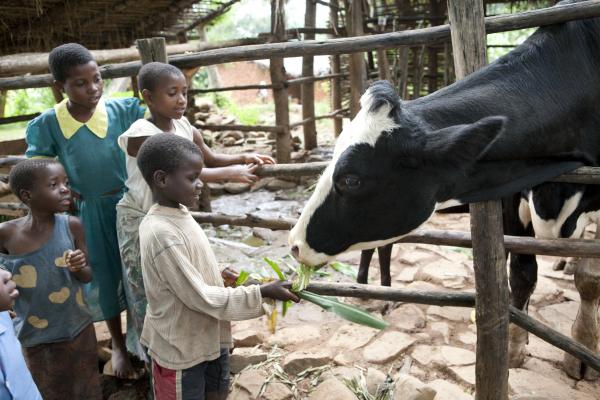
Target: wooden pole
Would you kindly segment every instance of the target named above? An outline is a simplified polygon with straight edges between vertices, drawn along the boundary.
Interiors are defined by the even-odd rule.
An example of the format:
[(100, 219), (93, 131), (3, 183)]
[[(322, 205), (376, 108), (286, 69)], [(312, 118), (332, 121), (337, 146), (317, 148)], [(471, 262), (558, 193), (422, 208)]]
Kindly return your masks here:
[(166, 47), (166, 42), (164, 37), (154, 37), (156, 38), (142, 39), (138, 39), (136, 42), (138, 50), (143, 65), (152, 62), (161, 62), (168, 63)]
[(5, 113), (5, 109), (7, 97), (7, 91), (5, 90), (0, 90), (0, 118), (4, 118)]
[[(332, 79), (331, 81), (330, 90), (331, 110), (337, 110), (342, 108), (342, 104), (341, 79)], [(330, 23), (334, 30), (337, 28), (339, 23), (338, 18), (339, 5), (338, 0), (330, 0)], [(332, 55), (330, 58), (332, 75), (341, 73), (341, 64), (340, 55)], [(333, 129), (335, 137), (339, 136), (343, 128), (343, 119), (334, 119), (333, 124)], [(336, 37), (338, 33), (334, 32), (332, 38)]]
[[(310, 150), (318, 146), (317, 141), (316, 123), (314, 119), (315, 113), (315, 86), (314, 81), (302, 84), (301, 89), (302, 115), (302, 120), (310, 120), (303, 125), (304, 141), (304, 146), (306, 150)], [(305, 21), (305, 27), (310, 28), (314, 28), (316, 23), (316, 5), (313, 0), (306, 0)], [(309, 55), (304, 57), (302, 62), (302, 77), (313, 77), (314, 73), (314, 56)], [(315, 34), (313, 33), (304, 33), (304, 40), (315, 40)]]
[[(360, 110), (360, 98), (366, 89), (367, 71), (363, 52), (352, 53), (349, 57), (349, 68), (350, 90), (350, 115), (353, 119)], [(350, 0), (347, 14), (348, 36), (364, 36), (363, 21), (363, 4), (362, 0)]]
[[(434, 46), (430, 46), (428, 49), (428, 92), (432, 93), (436, 91), (438, 86), (437, 84), (438, 66), (438, 48)], [(441, 6), (441, 0), (430, 0), (430, 14), (431, 18), (430, 20), (431, 26), (437, 26), (441, 24), (439, 17), (442, 13), (440, 12)]]
[[(509, 305), (508, 284), (503, 233), (502, 206), (500, 200), (470, 204), (471, 228), (473, 243), (473, 260), (475, 276), (476, 296), (477, 343), (476, 354), (476, 400), (508, 400), (508, 347)], [(451, 28), (451, 34), (457, 78), (461, 78), (486, 65), (486, 42), (483, 0), (448, 0), (448, 12)]]
[[(279, 163), (288, 163), (291, 159), (291, 154), (292, 144), (289, 126), (289, 109), (287, 89), (283, 83), (286, 78), (283, 58), (278, 57), (270, 59), (270, 70), (271, 82), (273, 86), (273, 94), (275, 105), (276, 126), (282, 127), (282, 131), (277, 133), (276, 140), (276, 158)], [(275, 41), (280, 42), (285, 41), (285, 0), (271, 0), (271, 25), (273, 37)]]

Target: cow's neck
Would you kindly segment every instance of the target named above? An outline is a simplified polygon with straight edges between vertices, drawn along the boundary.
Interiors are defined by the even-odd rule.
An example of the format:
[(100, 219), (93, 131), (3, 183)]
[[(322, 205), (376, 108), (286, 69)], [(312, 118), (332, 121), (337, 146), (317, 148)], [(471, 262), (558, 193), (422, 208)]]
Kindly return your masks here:
[[(505, 131), (486, 155), (485, 160), (472, 168), (467, 177), (446, 190), (442, 197), (456, 198), (462, 196), (462, 201), (476, 201), (499, 197), (540, 183), (584, 164), (597, 164), (600, 158), (600, 73), (600, 45), (584, 40), (592, 27), (600, 33), (600, 18), (587, 24), (585, 33), (581, 27), (561, 25), (540, 30), (519, 48), (500, 60), (456, 83), (424, 98), (404, 103), (404, 111), (423, 122), (433, 130), (453, 125), (473, 123), (487, 116), (501, 115), (509, 118)], [(439, 201), (449, 200), (440, 197)]]

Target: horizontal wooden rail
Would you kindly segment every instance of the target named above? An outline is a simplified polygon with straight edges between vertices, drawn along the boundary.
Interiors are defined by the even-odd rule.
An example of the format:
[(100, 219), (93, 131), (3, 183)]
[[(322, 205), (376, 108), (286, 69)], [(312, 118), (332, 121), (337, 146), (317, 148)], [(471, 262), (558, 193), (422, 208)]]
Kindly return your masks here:
[(188, 89), (188, 95), (192, 95), (208, 93), (228, 91), (236, 91), (251, 90), (268, 89), (272, 89), (274, 85), (268, 84), (258, 84), (254, 85), (240, 85), (236, 86), (222, 87), (203, 89)]
[(330, 113), (313, 117), (307, 118), (301, 121), (295, 122), (290, 124), (290, 128), (292, 129), (307, 124), (307, 123), (323, 119), (332, 118), (336, 118), (340, 116), (343, 112), (348, 111), (348, 109), (339, 109)]
[(34, 113), (30, 114), (22, 115), (8, 117), (0, 118), (0, 125), (4, 125), (19, 122), (28, 121), (33, 119), (40, 115), (39, 111), (38, 113)]
[(324, 80), (341, 78), (342, 77), (346, 77), (349, 75), (346, 73), (335, 73), (331, 74), (327, 74), (318, 76), (313, 76), (303, 77), (291, 79), (284, 81), (284, 84), (291, 86), (319, 81)]
[(198, 223), (209, 223), (215, 226), (228, 225), (254, 227), (260, 227), (275, 230), (289, 230), (291, 226), (295, 223), (294, 219), (283, 218), (277, 219), (269, 219), (260, 217), (252, 214), (240, 215), (229, 215), (217, 213), (199, 212), (192, 212), (191, 214)]
[[(308, 176), (317, 175), (323, 172), (329, 162), (324, 160), (323, 162), (266, 165), (259, 168), (258, 174), (262, 176)], [(583, 184), (600, 184), (600, 167), (582, 167), (560, 176), (550, 181), (554, 182), (576, 183)], [(234, 130), (247, 131), (254, 131), (277, 132), (282, 129), (277, 126), (260, 126), (238, 125), (202, 125), (201, 129), (220, 131)], [(6, 157), (0, 157), (0, 167), (10, 166), (15, 164), (24, 159), (24, 156), (8, 156)], [(342, 109), (326, 115), (316, 117), (316, 119), (332, 117), (332, 113), (338, 115), (346, 111), (346, 109)], [(301, 125), (301, 123), (295, 123), (290, 126)], [(0, 149), (2, 146), (2, 142), (0, 142)]]
[(242, 131), (249, 132), (279, 132), (283, 131), (283, 127), (277, 126), (248, 125), (199, 125), (198, 127), (199, 129), (215, 131)]
[[(170, 63), (180, 68), (190, 68), (231, 62), (246, 61), (278, 57), (298, 57), (303, 56), (347, 54), (382, 49), (389, 49), (401, 46), (409, 46), (426, 45), (450, 40), (450, 28), (447, 24), (427, 28), (364, 36), (323, 40), (313, 40), (252, 45), (209, 50), (201, 52), (170, 57)], [(514, 14), (485, 18), (486, 33), (494, 33), (529, 28), (580, 19), (600, 16), (600, 0), (590, 0), (585, 2), (562, 5)], [(0, 79), (0, 90), (51, 86), (52, 78), (49, 74)], [(136, 75), (142, 62), (136, 61), (121, 64), (105, 65), (100, 68), (103, 78), (129, 77)]]
[[(357, 284), (312, 282), (308, 285), (307, 290), (322, 295), (384, 300), (400, 302), (446, 306), (473, 307), (475, 303), (475, 293), (431, 291), (420, 291), (379, 286)], [(572, 355), (594, 369), (600, 372), (600, 357), (589, 349), (531, 317), (524, 312), (510, 305), (509, 311), (510, 321), (550, 344)]]

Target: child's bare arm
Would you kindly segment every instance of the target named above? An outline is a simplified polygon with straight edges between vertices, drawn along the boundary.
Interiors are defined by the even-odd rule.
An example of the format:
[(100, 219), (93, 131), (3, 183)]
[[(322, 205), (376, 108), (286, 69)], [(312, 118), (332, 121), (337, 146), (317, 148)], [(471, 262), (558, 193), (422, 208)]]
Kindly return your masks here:
[(137, 157), (137, 155), (141, 146), (148, 137), (149, 136), (142, 136), (140, 137), (129, 137), (127, 140), (127, 152), (129, 156), (133, 157)]
[(69, 218), (69, 226), (75, 241), (75, 250), (69, 253), (66, 257), (66, 262), (69, 270), (80, 282), (87, 283), (92, 280), (92, 270), (87, 261), (87, 250), (83, 226), (79, 218), (71, 216)]
[(7, 254), (8, 253), (8, 249), (6, 248), (6, 244), (9, 239), (11, 236), (11, 230), (8, 224), (6, 223), (0, 223), (0, 252)]
[(194, 143), (199, 146), (202, 152), (206, 167), (213, 168), (224, 167), (239, 164), (274, 164), (275, 160), (269, 156), (250, 153), (240, 154), (229, 154), (217, 153), (211, 150), (205, 143), (200, 132), (194, 128), (193, 139)]

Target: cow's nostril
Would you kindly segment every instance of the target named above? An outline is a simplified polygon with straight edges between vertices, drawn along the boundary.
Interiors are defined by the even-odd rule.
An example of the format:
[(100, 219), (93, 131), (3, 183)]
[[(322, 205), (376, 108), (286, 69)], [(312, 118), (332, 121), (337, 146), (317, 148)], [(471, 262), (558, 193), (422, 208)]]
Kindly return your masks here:
[(292, 246), (291, 251), (292, 255), (296, 258), (299, 256), (299, 247), (297, 245), (293, 245), (295, 246)]

